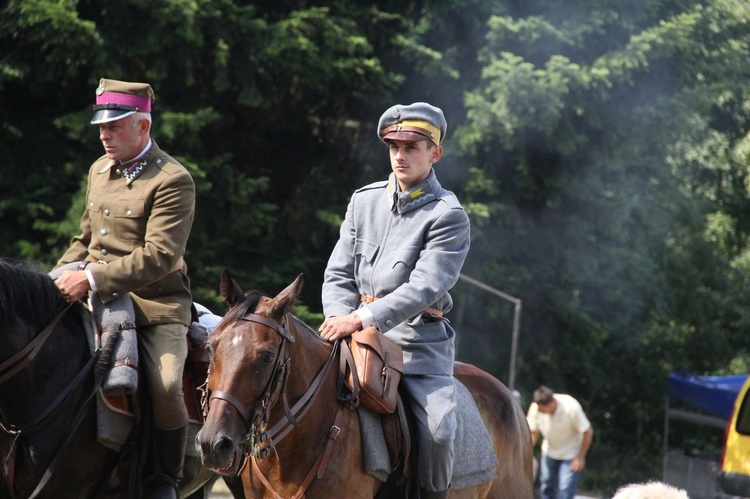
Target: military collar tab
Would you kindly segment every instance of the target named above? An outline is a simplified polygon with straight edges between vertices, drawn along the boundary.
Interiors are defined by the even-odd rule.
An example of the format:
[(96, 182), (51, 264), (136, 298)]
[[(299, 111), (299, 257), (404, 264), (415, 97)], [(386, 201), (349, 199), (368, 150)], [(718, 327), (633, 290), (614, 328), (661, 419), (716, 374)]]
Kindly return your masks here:
[(123, 169), (121, 174), (126, 181), (126, 185), (130, 185), (143, 171), (147, 167), (149, 163), (146, 159), (141, 159), (143, 160), (133, 162), (131, 165)]
[(395, 175), (391, 174), (388, 184), (388, 189), (391, 199), (391, 209), (403, 214), (418, 208), (432, 201), (437, 198), (441, 188), (433, 171), (431, 171), (429, 177), (407, 191), (398, 191), (396, 182)]
[(144, 158), (139, 161), (132, 161), (128, 163), (122, 163), (112, 160), (103, 168), (99, 172), (100, 175), (108, 172), (117, 166), (117, 174), (126, 180), (126, 185), (130, 185), (135, 179), (139, 177), (149, 164), (149, 161)]

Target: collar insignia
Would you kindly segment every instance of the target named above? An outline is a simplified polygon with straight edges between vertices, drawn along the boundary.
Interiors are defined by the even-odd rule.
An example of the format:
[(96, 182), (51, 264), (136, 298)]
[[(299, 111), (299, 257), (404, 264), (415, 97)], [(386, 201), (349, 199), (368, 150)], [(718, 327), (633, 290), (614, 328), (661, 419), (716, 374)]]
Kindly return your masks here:
[(122, 175), (126, 180), (126, 185), (129, 185), (138, 177), (148, 164), (148, 161), (142, 160), (133, 163), (130, 167), (123, 169)]

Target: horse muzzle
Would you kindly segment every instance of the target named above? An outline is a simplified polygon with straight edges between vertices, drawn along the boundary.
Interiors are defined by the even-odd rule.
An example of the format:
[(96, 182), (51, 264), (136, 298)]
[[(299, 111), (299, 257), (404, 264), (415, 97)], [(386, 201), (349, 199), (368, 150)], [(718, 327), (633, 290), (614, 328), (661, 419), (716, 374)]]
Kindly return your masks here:
[(234, 439), (224, 432), (212, 433), (205, 427), (198, 432), (195, 441), (195, 445), (201, 456), (201, 463), (205, 467), (220, 475), (226, 476), (235, 475), (238, 473), (244, 457), (244, 447), (239, 444), (239, 439)]

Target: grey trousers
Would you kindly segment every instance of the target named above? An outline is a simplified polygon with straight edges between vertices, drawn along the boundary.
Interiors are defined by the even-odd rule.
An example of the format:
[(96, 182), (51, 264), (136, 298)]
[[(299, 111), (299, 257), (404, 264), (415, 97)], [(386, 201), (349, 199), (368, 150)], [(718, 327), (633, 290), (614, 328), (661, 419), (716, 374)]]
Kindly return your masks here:
[(456, 410), (456, 392), (453, 377), (448, 375), (405, 375), (401, 381), (402, 390), (407, 393), (406, 401), (415, 415), (417, 435), (419, 486), (429, 491), (447, 491), (451, 482), (454, 458), (454, 443), (457, 425)]

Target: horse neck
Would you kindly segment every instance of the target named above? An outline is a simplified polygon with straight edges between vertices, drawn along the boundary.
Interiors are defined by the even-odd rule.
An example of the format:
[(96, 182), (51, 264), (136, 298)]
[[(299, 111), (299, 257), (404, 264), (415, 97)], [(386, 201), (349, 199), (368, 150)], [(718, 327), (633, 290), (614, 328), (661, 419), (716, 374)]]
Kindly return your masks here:
[[(291, 316), (293, 320), (288, 321), (288, 327), (295, 338), (295, 342), (287, 342), (287, 357), (291, 359), (286, 384), (286, 395), (291, 408), (308, 390), (318, 374), (323, 369), (331, 354), (333, 345), (323, 340), (312, 330), (298, 319)], [(321, 400), (335, 400), (335, 393), (337, 366), (335, 359), (322, 383), (320, 391), (314, 403), (318, 406)], [(272, 419), (282, 418), (285, 413), (283, 404), (280, 400), (275, 404), (272, 414)], [(321, 411), (312, 408), (304, 418), (311, 419), (321, 415)]]
[(310, 328), (292, 315), (289, 324), (289, 328), (295, 338), (295, 342), (288, 345), (288, 355), (291, 359), (291, 369), (288, 382), (288, 387), (296, 397), (302, 396), (329, 358), (333, 345), (323, 340)]
[[(322, 381), (318, 392), (307, 411), (299, 419), (300, 425), (292, 430), (276, 445), (271, 457), (259, 464), (263, 473), (274, 483), (301, 483), (323, 450), (328, 433), (339, 405), (336, 396), (338, 369), (337, 356), (332, 362)], [(322, 339), (303, 324), (301, 328), (292, 331), (297, 341), (289, 345), (288, 355), (291, 359), (291, 368), (288, 381), (287, 395), (290, 408), (305, 394), (318, 374), (323, 370), (332, 352), (333, 345)], [(269, 428), (286, 418), (283, 402), (277, 399), (271, 412)]]
[[(90, 355), (89, 349), (81, 321), (78, 316), (72, 319), (62, 320), (51, 334), (48, 340), (40, 349), (34, 360), (0, 385), (0, 414), (10, 422), (17, 424), (24, 424), (38, 415), (73, 379), (85, 364)], [(15, 341), (10, 354), (2, 357), (8, 358), (32, 341), (40, 331), (35, 326), (25, 325), (16, 327), (10, 334), (24, 339), (20, 345)], [(79, 309), (75, 308), (67, 314), (77, 314)]]

